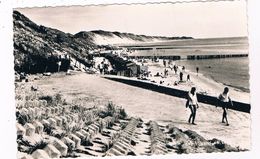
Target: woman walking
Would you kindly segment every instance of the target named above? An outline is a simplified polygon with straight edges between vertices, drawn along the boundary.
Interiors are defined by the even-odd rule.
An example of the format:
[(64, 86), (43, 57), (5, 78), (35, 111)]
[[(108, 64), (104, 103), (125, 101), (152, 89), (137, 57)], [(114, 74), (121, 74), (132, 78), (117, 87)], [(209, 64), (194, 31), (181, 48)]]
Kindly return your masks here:
[(229, 125), (227, 117), (227, 110), (229, 106), (229, 103), (232, 107), (233, 105), (233, 103), (229, 95), (229, 88), (227, 87), (225, 87), (223, 93), (220, 94), (218, 98), (220, 100), (223, 111), (222, 119), (222, 123), (225, 123), (226, 121), (226, 126), (230, 126)]
[(189, 107), (191, 112), (190, 116), (188, 120), (188, 122), (194, 124), (192, 125), (196, 125), (195, 121), (194, 123), (195, 120), (197, 108), (199, 108), (197, 98), (196, 92), (196, 88), (194, 87), (192, 87), (190, 92), (188, 94), (188, 107)]

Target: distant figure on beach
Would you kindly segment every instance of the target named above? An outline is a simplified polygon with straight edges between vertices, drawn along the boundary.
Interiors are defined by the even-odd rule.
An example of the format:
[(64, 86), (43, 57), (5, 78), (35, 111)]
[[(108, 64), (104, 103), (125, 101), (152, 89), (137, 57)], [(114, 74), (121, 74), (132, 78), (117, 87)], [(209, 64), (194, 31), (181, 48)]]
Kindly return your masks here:
[(98, 64), (97, 67), (100, 72), (101, 72), (100, 69), (100, 64)]
[(158, 72), (153, 76), (157, 77), (160, 76), (160, 73)]
[(198, 76), (199, 68), (200, 67), (196, 67), (197, 76)]
[(106, 62), (103, 67), (103, 72), (105, 75), (108, 71), (108, 64)]
[(160, 74), (161, 78), (164, 78), (162, 71)]
[(184, 67), (183, 65), (182, 70), (185, 71), (185, 66)]
[(164, 67), (166, 67), (166, 60), (164, 58), (163, 63)]
[(58, 72), (60, 72), (61, 62), (60, 60), (58, 63)]
[(229, 125), (227, 117), (227, 110), (231, 104), (232, 107), (233, 105), (233, 103), (229, 95), (229, 88), (227, 87), (225, 87), (223, 93), (221, 93), (218, 97), (219, 101), (220, 100), (223, 111), (222, 119), (222, 123), (225, 123), (226, 120), (226, 126), (230, 126)]
[(100, 74), (103, 74), (104, 70), (104, 62), (102, 61), (99, 67), (100, 71)]
[(191, 75), (187, 74), (187, 81), (190, 81), (190, 76)]
[(168, 70), (166, 68), (164, 71), (164, 77), (167, 77), (168, 75)]
[(177, 73), (177, 66), (175, 64), (173, 68), (175, 73), (176, 75)]
[[(188, 104), (187, 102), (189, 108), (191, 112), (190, 116), (189, 117), (188, 122), (194, 124), (192, 125), (196, 125), (195, 120), (197, 108), (199, 108), (198, 102), (197, 99), (196, 88), (194, 87), (192, 87), (190, 92), (188, 94), (188, 102), (187, 100)], [(186, 106), (187, 108), (187, 105)]]
[(169, 67), (172, 63), (172, 60), (170, 59), (168, 62)]
[(183, 81), (183, 74), (184, 73), (180, 72), (180, 81)]
[(170, 65), (169, 66), (172, 72), (173, 67), (174, 66)]

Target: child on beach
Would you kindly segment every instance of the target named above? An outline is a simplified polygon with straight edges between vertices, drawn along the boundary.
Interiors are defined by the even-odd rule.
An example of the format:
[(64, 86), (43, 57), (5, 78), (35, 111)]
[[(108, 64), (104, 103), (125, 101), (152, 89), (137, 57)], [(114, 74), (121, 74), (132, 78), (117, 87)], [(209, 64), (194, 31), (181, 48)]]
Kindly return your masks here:
[(222, 119), (222, 123), (225, 123), (224, 119), (225, 121), (226, 119), (226, 126), (230, 126), (229, 125), (227, 117), (227, 110), (229, 106), (229, 103), (232, 107), (233, 105), (233, 103), (229, 95), (229, 88), (227, 87), (225, 87), (223, 93), (221, 93), (218, 97), (219, 101), (220, 100), (223, 111)]
[(195, 121), (194, 123), (195, 120), (197, 108), (199, 108), (198, 101), (197, 102), (196, 88), (194, 87), (192, 87), (190, 92), (188, 94), (188, 106), (191, 112), (190, 116), (189, 117), (188, 122), (194, 124), (192, 125), (196, 125)]

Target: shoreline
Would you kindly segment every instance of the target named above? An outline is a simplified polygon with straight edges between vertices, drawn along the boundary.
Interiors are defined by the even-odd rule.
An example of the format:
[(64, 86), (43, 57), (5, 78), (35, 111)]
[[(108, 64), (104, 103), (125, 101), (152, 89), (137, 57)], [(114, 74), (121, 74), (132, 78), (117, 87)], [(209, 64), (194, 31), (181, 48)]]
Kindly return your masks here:
[[(190, 90), (190, 88), (195, 86), (197, 88), (197, 92), (213, 96), (218, 96), (223, 90), (226, 86), (230, 88), (230, 95), (232, 99), (242, 102), (246, 103), (250, 103), (250, 92), (248, 92), (244, 91), (232, 86), (230, 86), (215, 80), (201, 73), (198, 74), (189, 70), (185, 69), (183, 78), (186, 80), (186, 77), (188, 73), (191, 77), (191, 81), (186, 81), (176, 85), (172, 84), (176, 81), (179, 81), (179, 75), (180, 70), (178, 70), (177, 76), (172, 69), (172, 72), (169, 67), (163, 67), (162, 63), (160, 60), (159, 63), (153, 63), (149, 61), (148, 62), (143, 64), (146, 66), (148, 66), (148, 70), (151, 71), (152, 77), (148, 77), (148, 79), (156, 81), (159, 84), (162, 79), (164, 81), (162, 85), (165, 85), (175, 88), (188, 91)], [(169, 74), (167, 78), (156, 77), (152, 76), (154, 75), (158, 72), (162, 73), (163, 72), (165, 68), (169, 70)]]
[[(234, 87), (236, 86), (226, 84), (216, 80), (212, 77), (209, 77), (203, 74), (199, 74), (201, 75), (200, 79), (204, 78), (206, 80), (211, 81), (216, 83), (216, 85), (222, 86), (222, 89), (224, 89), (224, 87), (229, 87), (229, 88), (232, 92), (231, 94), (233, 99), (237, 99), (236, 100), (248, 103), (250, 103), (249, 96), (250, 96), (250, 92), (245, 91), (246, 88), (242, 87), (240, 88)], [(190, 73), (196, 76), (194, 72), (188, 70), (189, 72)], [(210, 94), (214, 94), (218, 91), (214, 92), (207, 92)], [(217, 92), (220, 93), (224, 90), (220, 91)], [(220, 89), (215, 89), (218, 90)], [(242, 90), (243, 89), (245, 90)], [(247, 96), (249, 97), (246, 97)]]
[[(238, 86), (234, 84), (228, 84), (228, 82), (221, 81), (217, 79), (212, 75), (208, 74), (207, 75), (207, 71), (203, 70), (205, 71), (199, 71), (202, 72), (206, 72), (206, 73), (199, 73), (204, 76), (205, 76), (205, 77), (215, 81), (215, 82), (219, 83), (228, 87), (231, 87), (237, 91), (241, 92), (250, 93), (250, 89), (248, 84), (248, 86)], [(185, 62), (190, 60), (176, 60), (177, 63), (180, 63)], [(197, 74), (193, 71), (188, 70), (190, 69), (186, 69), (187, 71), (192, 72), (195, 74)], [(180, 66), (181, 68), (181, 65), (177, 65)], [(243, 56), (242, 58), (244, 58)], [(206, 58), (205, 60), (207, 60)], [(191, 61), (193, 61), (192, 59)]]

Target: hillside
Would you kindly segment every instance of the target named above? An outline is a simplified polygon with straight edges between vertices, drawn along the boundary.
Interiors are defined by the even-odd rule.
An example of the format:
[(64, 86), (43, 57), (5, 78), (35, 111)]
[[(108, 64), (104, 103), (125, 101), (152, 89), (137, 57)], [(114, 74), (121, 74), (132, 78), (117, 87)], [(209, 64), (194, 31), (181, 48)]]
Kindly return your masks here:
[(72, 34), (66, 33), (61, 31), (36, 24), (26, 17), (17, 11), (13, 11), (13, 28), (14, 34), (13, 36), (14, 44), (15, 70), (19, 72), (29, 72), (31, 73), (48, 71), (52, 72), (55, 70), (57, 62), (59, 55), (68, 55), (87, 65), (90, 63), (86, 60), (88, 56), (88, 51), (98, 47), (89, 39), (82, 40), (75, 38)]
[(131, 44), (143, 42), (156, 42), (172, 40), (187, 39), (192, 39), (192, 37), (184, 37), (186, 36), (180, 37), (173, 37), (155, 36), (137, 35), (136, 34), (128, 33), (114, 32), (99, 30), (93, 30), (95, 31), (90, 31), (88, 32), (84, 31), (78, 32), (80, 33), (75, 34), (75, 37), (83, 39), (90, 39), (94, 42), (99, 45), (118, 44)]

